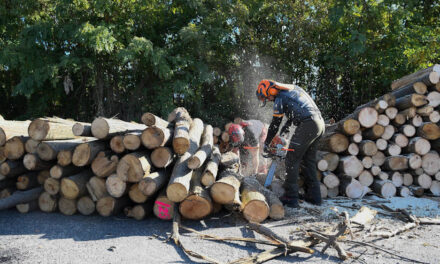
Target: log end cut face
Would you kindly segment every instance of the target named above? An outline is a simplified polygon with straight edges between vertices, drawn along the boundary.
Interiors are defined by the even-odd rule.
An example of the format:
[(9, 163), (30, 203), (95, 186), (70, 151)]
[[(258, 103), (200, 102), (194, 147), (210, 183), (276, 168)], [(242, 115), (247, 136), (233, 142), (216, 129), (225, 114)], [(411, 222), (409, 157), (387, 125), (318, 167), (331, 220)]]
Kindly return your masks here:
[(25, 146), (23, 143), (22, 139), (19, 137), (13, 137), (7, 141), (5, 145), (4, 151), (4, 155), (5, 155), (7, 159), (14, 160), (16, 160), (23, 156), (25, 152)]
[(151, 153), (151, 160), (153, 164), (156, 168), (164, 168), (168, 165), (169, 165), (171, 158), (172, 160), (172, 155), (171, 150), (165, 147), (160, 147), (156, 149)]
[(87, 196), (83, 196), (85, 197), (81, 197), (78, 201), (77, 206), (78, 211), (83, 215), (91, 215), (95, 210), (95, 204), (91, 198)]
[(141, 190), (143, 194), (147, 196), (151, 196), (156, 192), (157, 188), (156, 182), (155, 182), (152, 180), (143, 180), (139, 182), (138, 188)]
[(126, 185), (125, 181), (115, 174), (113, 174), (106, 179), (106, 188), (109, 194), (113, 197), (119, 198), (120, 197), (124, 194), (126, 189)]
[(396, 192), (396, 188), (392, 182), (385, 182), (381, 188), (381, 193), (384, 198), (390, 198), (394, 196), (395, 196)]
[(123, 141), (124, 146), (129, 150), (135, 150), (139, 148), (141, 144), (140, 136), (131, 134), (129, 135), (124, 136)]
[(265, 220), (269, 215), (269, 208), (266, 202), (265, 201), (257, 200), (253, 200), (249, 202), (248, 202), (244, 208), (243, 209), (243, 214), (246, 219), (250, 222), (255, 222), (259, 223)]
[(161, 146), (163, 144), (165, 136), (162, 129), (161, 129), (157, 127), (149, 127), (143, 131), (141, 137), (142, 142), (144, 146), (148, 149), (154, 149)]
[(41, 211), (46, 212), (54, 212), (57, 207), (57, 201), (56, 197), (53, 196), (46, 192), (43, 192), (39, 197), (39, 207)]
[(123, 143), (123, 137), (121, 136), (114, 136), (110, 141), (110, 146), (112, 150), (116, 153), (121, 153), (125, 151), (125, 147)]
[(99, 200), (96, 205), (96, 209), (100, 215), (106, 217), (111, 215), (115, 207), (115, 198), (111, 197), (104, 197)]
[(352, 135), (357, 134), (360, 128), (360, 122), (354, 119), (347, 119), (343, 124), (343, 129), (348, 135)]
[[(269, 216), (270, 218), (275, 220), (279, 220), (283, 219), (285, 215), (285, 211), (283, 205), (281, 204), (275, 204), (270, 207), (270, 211)], [(326, 194), (325, 197), (327, 196)], [(327, 190), (326, 188), (325, 190)]]
[(28, 129), (28, 133), (31, 138), (35, 140), (41, 141), (41, 140), (45, 139), (49, 131), (50, 127), (48, 121), (41, 119), (37, 119), (33, 121), (32, 121), (29, 126)]
[(107, 137), (110, 129), (109, 125), (105, 119), (103, 118), (96, 118), (92, 123), (91, 128), (93, 136), (99, 139), (103, 139)]
[(340, 153), (344, 151), (348, 148), (349, 142), (347, 138), (347, 137), (342, 134), (338, 133), (336, 133), (330, 137), (329, 142), (329, 146), (331, 146), (331, 150), (336, 153)]
[(86, 143), (82, 143), (75, 148), (72, 158), (72, 163), (75, 165), (80, 167), (83, 166), (87, 165), (91, 154), (91, 150), (90, 146)]
[(156, 121), (156, 116), (155, 118), (154, 114), (150, 113), (144, 113), (141, 118), (142, 123), (143, 123), (148, 126), (152, 126), (155, 125)]
[(359, 112), (358, 119), (360, 123), (363, 127), (369, 128), (375, 125), (378, 119), (378, 113), (374, 108), (370, 107), (365, 107), (367, 108), (364, 108)]
[(72, 151), (68, 150), (63, 150), (65, 151), (60, 151), (57, 156), (58, 164), (62, 166), (66, 166), (70, 164), (71, 164), (72, 160)]
[(0, 174), (4, 175), (8, 175), (10, 173), (11, 169), (8, 163), (2, 163), (0, 166)]
[(76, 200), (74, 199), (69, 199), (62, 197), (59, 200), (58, 205), (60, 212), (65, 215), (72, 215), (76, 213), (77, 209)]
[(218, 183), (213, 184), (211, 188), (211, 196), (213, 200), (217, 203), (222, 204), (231, 204), (234, 202), (236, 190), (235, 189), (232, 185), (220, 182), (216, 182)]
[(174, 202), (170, 201), (166, 196), (162, 196), (157, 198), (154, 205), (153, 210), (154, 215), (160, 219), (165, 220), (169, 220), (173, 219), (174, 213)]
[(48, 178), (44, 183), (44, 188), (46, 192), (52, 195), (57, 195), (55, 194), (59, 193), (60, 187), (60, 182), (56, 179), (52, 178)]
[(171, 183), (173, 184), (169, 184), (166, 190), (166, 192), (168, 199), (174, 202), (180, 202), (184, 200), (187, 196), (188, 195), (188, 191), (186, 187), (183, 184), (179, 183)]
[(75, 199), (77, 198), (80, 191), (77, 185), (73, 180), (66, 178), (65, 178), (61, 180), (61, 191), (64, 197), (68, 199)]
[(209, 201), (202, 197), (195, 195), (190, 195), (190, 196), (186, 198), (183, 202), (180, 203), (180, 207), (179, 208), (180, 212), (185, 218), (195, 220), (199, 220), (204, 218), (209, 215), (212, 211), (212, 205)]
[(38, 161), (38, 157), (32, 154), (27, 154), (23, 159), (23, 163), (27, 170), (33, 170), (35, 167)]
[(190, 142), (188, 138), (174, 138), (173, 143), (173, 148), (176, 154), (181, 155), (182, 155), (188, 150), (190, 146)]
[(211, 172), (207, 171), (202, 175), (201, 182), (203, 185), (208, 187), (214, 184), (215, 180), (215, 178)]
[(2, 128), (0, 126), (0, 146), (3, 146), (6, 142), (6, 134)]

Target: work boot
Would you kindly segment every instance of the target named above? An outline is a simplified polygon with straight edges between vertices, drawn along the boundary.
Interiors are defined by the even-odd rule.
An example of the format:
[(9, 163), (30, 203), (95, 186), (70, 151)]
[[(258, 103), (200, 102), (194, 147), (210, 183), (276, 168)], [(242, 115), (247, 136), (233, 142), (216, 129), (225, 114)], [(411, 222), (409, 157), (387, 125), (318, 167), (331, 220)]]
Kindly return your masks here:
[(290, 208), (299, 208), (299, 206), (298, 199), (293, 197), (287, 196), (282, 196), (281, 198), (280, 196), (280, 201), (285, 205)]
[(319, 183), (318, 184), (314, 184), (311, 186), (309, 188), (305, 196), (305, 200), (310, 203), (318, 206), (322, 204), (322, 200), (321, 195)]

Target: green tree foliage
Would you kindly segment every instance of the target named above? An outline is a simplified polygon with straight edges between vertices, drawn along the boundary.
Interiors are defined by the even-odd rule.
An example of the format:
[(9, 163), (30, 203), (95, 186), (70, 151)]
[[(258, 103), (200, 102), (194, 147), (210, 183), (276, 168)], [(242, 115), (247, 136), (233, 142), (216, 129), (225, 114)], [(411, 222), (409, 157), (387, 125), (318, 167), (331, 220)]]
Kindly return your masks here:
[(98, 115), (115, 116), (129, 120), (138, 120), (143, 112), (150, 111), (165, 117), (176, 105), (184, 105), (193, 114), (218, 125), (236, 116), (248, 118), (267, 118), (256, 111), (255, 87), (262, 78), (271, 78), (283, 82), (294, 82), (310, 91), (327, 117), (341, 118), (356, 106), (386, 92), (391, 81), (416, 70), (438, 62), (440, 53), (440, 3), (432, 0), (329, 0), (323, 1), (255, 0), (34, 0), (0, 1), (0, 112), (8, 119), (21, 119), (47, 115), (55, 115), (89, 121)]

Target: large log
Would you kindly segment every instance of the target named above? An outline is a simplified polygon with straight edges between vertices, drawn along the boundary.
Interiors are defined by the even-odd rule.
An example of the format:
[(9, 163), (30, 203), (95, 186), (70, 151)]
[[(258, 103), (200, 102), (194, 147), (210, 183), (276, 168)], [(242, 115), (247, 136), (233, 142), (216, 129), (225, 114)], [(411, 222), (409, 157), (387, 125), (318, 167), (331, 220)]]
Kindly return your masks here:
[(17, 136), (20, 137), (28, 137), (28, 127), (30, 123), (30, 121), (18, 121), (0, 120), (0, 146), (1, 146), (5, 145), (6, 141), (13, 137)]
[(327, 133), (331, 132), (335, 132), (337, 131), (342, 133), (348, 136), (353, 135), (359, 132), (360, 128), (360, 124), (358, 120), (347, 118), (349, 119), (344, 119), (335, 124), (330, 126), (326, 128)]
[(18, 204), (16, 206), (17, 211), (18, 211), (23, 214), (26, 213), (30, 213), (28, 212), (34, 211), (38, 209), (39, 209), (38, 202), (37, 198), (36, 200), (31, 201), (26, 203)]
[(404, 155), (408, 160), (408, 165), (410, 169), (414, 170), (422, 167), (422, 160), (421, 156), (416, 153), (412, 153)]
[(143, 124), (139, 124), (131, 122), (127, 122), (117, 119), (110, 119), (100, 117), (102, 118), (97, 118), (92, 122), (91, 127), (92, 132), (93, 136), (99, 139), (107, 139), (119, 134), (130, 132), (140, 132), (142, 131), (147, 127)]
[(379, 151), (383, 151), (387, 149), (388, 147), (388, 141), (382, 138), (380, 138), (376, 140), (376, 146)]
[(406, 85), (410, 85), (410, 84), (418, 82), (422, 82), (428, 86), (434, 85), (434, 84), (438, 83), (439, 76), (438, 74), (440, 71), (440, 65), (436, 64), (436, 65), (429, 67), (430, 68), (423, 69), (409, 75), (403, 77), (399, 79), (392, 82), (391, 86), (392, 90), (395, 90)]
[(154, 149), (150, 157), (151, 161), (156, 168), (165, 168), (172, 164), (174, 160), (174, 156), (175, 156), (172, 149), (168, 147), (159, 147), (155, 149)]
[(408, 169), (408, 158), (404, 156), (399, 155), (397, 156), (391, 156), (386, 158), (384, 163), (383, 166), (384, 169), (393, 171), (404, 170)]
[(423, 123), (417, 130), (417, 135), (426, 139), (431, 140), (435, 140), (440, 138), (440, 128), (437, 124), (433, 123)]
[(129, 195), (130, 200), (136, 203), (145, 203), (148, 197), (139, 189), (139, 183), (134, 183), (136, 184), (131, 185), (128, 192), (128, 197)]
[(431, 185), (430, 188), (431, 193), (435, 196), (440, 196), (440, 182), (434, 180)]
[(391, 172), (391, 176), (390, 179), (394, 186), (397, 187), (401, 187), (403, 184), (403, 176), (400, 172), (396, 171), (392, 173)]
[(72, 131), (75, 136), (90, 137), (92, 137), (91, 124), (89, 123), (80, 122), (76, 122), (72, 127)]
[(153, 210), (154, 202), (154, 200), (148, 200), (147, 202), (142, 204), (138, 204), (132, 207), (128, 207), (124, 208), (124, 214), (128, 217), (129, 217), (133, 218), (137, 220), (141, 220), (150, 215)]
[(86, 184), (86, 187), (92, 201), (96, 202), (100, 199), (109, 195), (108, 191), (107, 193), (106, 183), (105, 179), (100, 178), (96, 176), (92, 176)]
[(323, 177), (322, 181), (326, 187), (331, 188), (337, 187), (340, 184), (339, 179), (334, 173), (330, 172), (323, 172)]
[(354, 143), (359, 143), (361, 142), (363, 138), (361, 133), (360, 132), (353, 135), (350, 137), (350, 141)]
[(433, 107), (438, 107), (440, 104), (440, 93), (437, 91), (431, 91), (427, 96), (427, 100), (429, 101), (429, 105)]
[(393, 120), (396, 116), (398, 112), (398, 109), (394, 107), (388, 107), (385, 111), (386, 116), (389, 117), (390, 120)]
[(362, 140), (360, 144), (359, 145), (359, 150), (362, 155), (368, 156), (372, 156), (377, 153), (378, 150), (376, 145), (374, 141), (368, 140)]
[(363, 186), (367, 186), (367, 187), (373, 184), (374, 178), (372, 174), (367, 170), (365, 170), (359, 175), (358, 180)]
[(320, 160), (324, 160), (327, 162), (328, 166), (327, 170), (329, 171), (333, 171), (337, 169), (339, 162), (339, 155), (336, 154), (331, 152), (318, 151), (317, 154), (317, 159)]
[(80, 145), (76, 146), (73, 152), (72, 158), (72, 162), (75, 166), (82, 167), (88, 165), (90, 165), (97, 155), (98, 153), (107, 149), (107, 143), (102, 141), (98, 141), (94, 140), (96, 141), (91, 141), (86, 143), (78, 144)]
[(29, 170), (42, 170), (49, 169), (51, 168), (53, 164), (50, 162), (44, 161), (40, 159), (37, 155), (28, 153), (24, 156), (23, 161), (24, 166)]
[(240, 204), (239, 194), (241, 182), (242, 177), (238, 174), (230, 171), (223, 171), (219, 176), (220, 179), (215, 182), (211, 187), (210, 191), (212, 199), (217, 203), (222, 204)]
[(423, 118), (419, 115), (417, 114), (412, 118), (410, 123), (415, 127), (420, 127), (423, 123)]
[(173, 219), (174, 213), (174, 202), (168, 199), (167, 195), (166, 194), (166, 190), (163, 190), (158, 196), (155, 201), (154, 207), (153, 208), (153, 212), (156, 217), (163, 220), (169, 220)]
[(66, 178), (62, 178), (61, 183), (61, 187), (60, 191), (62, 195), (66, 198), (71, 199), (76, 199), (80, 197), (85, 195), (87, 192), (86, 184), (93, 175), (92, 171), (88, 169), (86, 170), (85, 170), (80, 173), (70, 176)]
[(48, 179), (50, 176), (50, 171), (48, 170), (41, 170), (43, 171), (39, 171), (37, 178), (38, 179), (38, 183), (41, 185), (43, 185), (46, 179)]
[(430, 142), (427, 140), (421, 137), (415, 137), (411, 139), (410, 140), (407, 147), (405, 149), (406, 152), (409, 153), (416, 153), (420, 155), (424, 155), (430, 151), (431, 147)]
[(385, 198), (389, 198), (395, 196), (396, 192), (396, 188), (392, 182), (391, 181), (375, 180), (373, 184), (372, 183), (372, 188), (375, 192), (376, 193)]
[(373, 165), (373, 158), (369, 156), (364, 156), (361, 161), (364, 168), (366, 169), (370, 169)]
[(412, 94), (396, 99), (396, 103), (395, 107), (400, 110), (403, 110), (412, 107), (419, 107), (424, 105), (428, 103), (427, 99), (426, 101), (426, 96), (418, 94)]
[(422, 117), (423, 121), (425, 122), (438, 123), (440, 120), (440, 112), (438, 111), (434, 111), (427, 117)]
[(29, 136), (33, 139), (38, 141), (45, 140), (54, 140), (69, 139), (73, 139), (77, 137), (72, 133), (72, 128), (75, 123), (72, 121), (66, 120), (59, 118), (41, 118), (34, 120), (29, 124), (28, 131)]
[(62, 140), (44, 141), (39, 144), (37, 148), (37, 153), (39, 157), (43, 160), (48, 161), (56, 159), (59, 152), (59, 151), (64, 150), (69, 150), (73, 149), (80, 144), (92, 140), (89, 138), (82, 138), (80, 139)]
[(202, 175), (201, 182), (204, 186), (211, 186), (215, 181), (217, 177), (219, 163), (221, 158), (221, 155), (219, 150), (217, 146), (214, 146), (208, 162)]
[(148, 175), (143, 177), (143, 179), (139, 182), (139, 186), (138, 187), (142, 192), (144, 195), (148, 196), (152, 196), (164, 187), (167, 183), (169, 179), (169, 174), (164, 170), (158, 170), (158, 171), (151, 173)]
[(425, 105), (425, 106), (418, 108), (417, 109), (416, 113), (421, 116), (423, 117), (427, 117), (434, 111), (434, 107), (433, 106)]
[(427, 86), (427, 85), (422, 82), (414, 82), (416, 83), (411, 83), (404, 86), (398, 89), (391, 92), (396, 98), (399, 98), (404, 96), (409, 95), (414, 93), (423, 95), (428, 91)]
[[(170, 200), (176, 202), (180, 202), (188, 196), (192, 174), (192, 170), (188, 168), (187, 163), (189, 158), (197, 151), (200, 141), (201, 135), (203, 131), (203, 121), (197, 118), (192, 121), (189, 133), (190, 142), (189, 147), (187, 152), (180, 156), (175, 165), (173, 169), (169, 183), (167, 187), (167, 195)], [(173, 144), (174, 147), (174, 141)]]
[(430, 188), (432, 183), (432, 179), (429, 175), (425, 174), (420, 174), (422, 175), (415, 176), (414, 179), (414, 183), (415, 183), (424, 189), (428, 189)]
[(242, 213), (246, 220), (250, 222), (254, 222), (259, 223), (265, 220), (269, 216), (270, 212), (270, 208), (268, 204), (264, 195), (259, 188), (258, 181), (245, 180), (244, 177), (242, 185), (241, 197), (242, 201), (241, 206)]
[(44, 188), (45, 192), (49, 193), (51, 195), (55, 195), (59, 193), (61, 185), (59, 179), (51, 178), (49, 178), (45, 180), (44, 184)]
[(96, 208), (97, 212), (102, 216), (106, 217), (117, 214), (118, 213), (122, 211), (129, 203), (129, 198), (125, 196), (117, 199), (113, 197), (109, 196), (101, 198), (98, 202), (97, 201)]
[(172, 141), (174, 152), (179, 155), (183, 155), (190, 147), (190, 137), (189, 132), (192, 122), (191, 118), (189, 114), (185, 108), (179, 107), (173, 111), (175, 118), (174, 117), (175, 127), (174, 125), (173, 143)]
[(173, 137), (173, 130), (169, 128), (156, 126), (152, 126), (147, 128), (142, 132), (141, 138), (142, 144), (148, 149), (154, 149), (162, 146), (167, 146), (171, 144)]
[(71, 164), (72, 162), (72, 160), (73, 150), (61, 150), (63, 151), (59, 151), (57, 157), (57, 163), (62, 166), (66, 166)]
[(44, 192), (39, 196), (38, 201), (40, 210), (44, 212), (54, 212), (57, 208), (57, 206), (58, 196), (50, 195), (49, 193), (45, 192)]
[(408, 124), (401, 126), (399, 129), (399, 131), (405, 135), (407, 137), (413, 137), (415, 135), (416, 131), (415, 127), (409, 124)]
[(358, 120), (362, 127), (368, 128), (374, 126), (376, 123), (378, 119), (378, 113), (376, 109), (371, 107), (367, 107), (356, 110), (353, 114), (352, 114), (347, 117), (348, 118), (354, 119)]
[(106, 188), (108, 192), (112, 197), (119, 198), (126, 194), (127, 190), (127, 184), (125, 180), (124, 180), (116, 174), (113, 174), (106, 178)]
[[(213, 209), (213, 203), (208, 190), (202, 186), (201, 182), (202, 169), (199, 168), (193, 171), (191, 182), (191, 186), (189, 195), (181, 202), (179, 206), (179, 210), (183, 217), (189, 219), (196, 220), (203, 219), (211, 213)], [(212, 129), (209, 134), (212, 139)]]
[(435, 151), (431, 151), (422, 156), (422, 167), (425, 173), (429, 175), (435, 175), (440, 169), (440, 159), (439, 154)]
[(25, 144), (25, 149), (26, 153), (30, 153), (34, 154), (37, 153), (38, 145), (39, 145), (41, 141), (38, 141), (31, 138), (28, 138)]
[(344, 174), (350, 176), (354, 178), (358, 177), (363, 170), (364, 169), (362, 164), (356, 156), (344, 156), (346, 157), (341, 157), (339, 163), (339, 171)]
[(21, 175), (18, 177), (17, 178), (16, 188), (19, 190), (26, 190), (31, 189), (35, 187), (39, 186), (38, 180), (37, 175), (38, 177), (38, 172), (28, 172), (28, 173)]
[(350, 198), (355, 199), (357, 199), (363, 196), (364, 192), (364, 187), (360, 182), (353, 178), (349, 176), (340, 176), (340, 182), (339, 189), (340, 193), (345, 195)]
[(393, 125), (389, 125), (384, 128), (384, 132), (381, 137), (381, 138), (387, 140), (391, 139), (392, 135), (393, 136), (395, 132), (395, 127)]
[(84, 170), (84, 168), (78, 167), (71, 165), (63, 167), (63, 166), (58, 165), (54, 165), (50, 170), (50, 176), (53, 178), (58, 179), (76, 174)]
[(1, 164), (0, 167), (0, 174), (7, 177), (14, 177), (22, 174), (26, 172), (27, 170), (25, 166), (24, 165), (22, 160), (7, 160)]
[(98, 177), (105, 178), (112, 174), (116, 172), (118, 161), (119, 163), (119, 157), (116, 155), (112, 155), (111, 152), (102, 151), (98, 153), (96, 157), (93, 161), (91, 165), (91, 168), (94, 174)]
[(391, 139), (392, 143), (393, 142), (400, 147), (403, 148), (407, 146), (409, 142), (408, 138), (404, 135), (399, 133), (396, 134), (395, 133)]
[(201, 140), (200, 147), (196, 153), (188, 159), (188, 166), (189, 168), (194, 170), (200, 168), (205, 162), (208, 156), (211, 154), (213, 146), (212, 127), (211, 125), (205, 125)]
[(403, 176), (403, 185), (406, 186), (411, 186), (413, 183), (413, 176), (409, 173), (404, 173)]
[(328, 133), (330, 134), (325, 134), (321, 140), (320, 141), (320, 145), (319, 149), (326, 151), (337, 153), (340, 153), (345, 151), (348, 147), (349, 143), (348, 139), (345, 135), (338, 133)]
[(6, 198), (0, 199), (0, 210), (3, 210), (15, 207), (17, 204), (21, 204), (30, 202), (38, 198), (43, 191), (43, 187), (38, 187), (33, 189), (25, 191), (17, 191), (15, 192), (10, 196)]
[(64, 197), (60, 197), (58, 201), (58, 207), (60, 212), (65, 215), (72, 215), (76, 213), (77, 209), (77, 200), (75, 199), (68, 199)]
[(383, 114), (382, 114), (378, 116), (378, 119), (377, 124), (382, 126), (384, 127), (390, 124), (390, 120), (389, 117)]
[(117, 174), (122, 180), (134, 183), (139, 182), (144, 176), (146, 173), (147, 175), (151, 172), (152, 165), (151, 161), (149, 157), (149, 152), (145, 151), (138, 151), (140, 152), (135, 152), (125, 155), (119, 162), (117, 168)]
[(123, 138), (123, 144), (126, 150), (130, 151), (134, 151), (140, 148), (141, 144), (141, 139), (140, 137), (142, 133), (140, 132), (131, 132), (126, 134), (125, 134)]
[(110, 141), (110, 147), (112, 151), (118, 154), (125, 152), (125, 147), (123, 143), (123, 136), (121, 135), (115, 135), (117, 136), (113, 136)]
[(173, 125), (167, 121), (151, 113), (147, 112), (148, 113), (144, 113), (141, 118), (142, 123), (149, 127), (152, 126), (156, 126), (165, 128)]
[(5, 155), (7, 159), (14, 160), (20, 159), (25, 153), (25, 142), (26, 142), (28, 138), (23, 137), (15, 136), (6, 141), (6, 142), (4, 150), (4, 155)]
[(94, 201), (88, 196), (84, 196), (77, 200), (77, 209), (80, 214), (85, 215), (90, 215), (94, 213), (96, 206)]

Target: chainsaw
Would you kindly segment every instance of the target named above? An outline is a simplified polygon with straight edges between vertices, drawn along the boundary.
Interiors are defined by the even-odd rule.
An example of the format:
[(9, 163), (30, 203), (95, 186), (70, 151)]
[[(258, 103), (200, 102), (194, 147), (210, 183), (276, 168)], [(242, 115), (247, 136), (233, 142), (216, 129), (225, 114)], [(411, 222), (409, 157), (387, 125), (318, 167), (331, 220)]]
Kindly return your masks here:
[[(279, 136), (275, 136), (273, 140), (271, 142), (269, 146), (269, 151), (267, 155), (263, 155), (264, 158), (271, 158), (272, 162), (265, 180), (264, 187), (266, 187), (270, 186), (272, 182), (274, 177), (275, 171), (279, 162), (283, 160), (286, 156), (288, 151), (294, 151), (294, 149), (292, 149), (286, 148), (287, 144), (287, 142), (284, 138)], [(253, 149), (258, 147), (245, 147), (245, 149)]]

